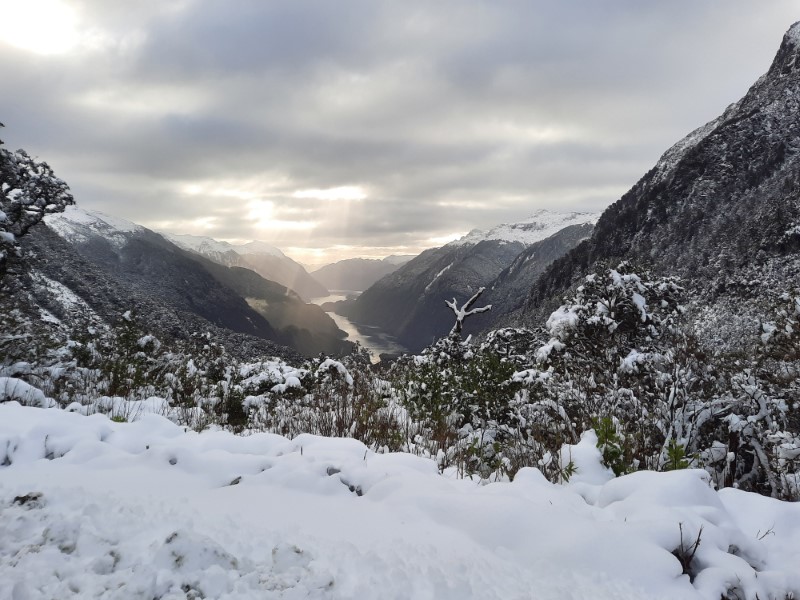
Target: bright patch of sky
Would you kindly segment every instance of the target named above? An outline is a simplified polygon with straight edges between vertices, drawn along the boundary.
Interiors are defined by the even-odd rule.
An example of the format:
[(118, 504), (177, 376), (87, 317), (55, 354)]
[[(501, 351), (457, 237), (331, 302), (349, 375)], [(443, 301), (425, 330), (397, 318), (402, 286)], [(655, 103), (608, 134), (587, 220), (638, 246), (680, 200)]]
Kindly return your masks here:
[(79, 40), (79, 34), (77, 28), (77, 16), (74, 9), (66, 3), (59, 0), (0, 0), (0, 40), (18, 48), (42, 55), (63, 54), (75, 48)]

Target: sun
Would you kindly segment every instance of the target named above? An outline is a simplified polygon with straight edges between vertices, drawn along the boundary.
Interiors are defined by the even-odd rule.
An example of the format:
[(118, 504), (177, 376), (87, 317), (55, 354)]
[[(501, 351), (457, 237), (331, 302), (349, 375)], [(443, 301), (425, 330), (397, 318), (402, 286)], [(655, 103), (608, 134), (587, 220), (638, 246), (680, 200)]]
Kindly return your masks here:
[(61, 0), (0, 0), (0, 41), (31, 52), (44, 55), (61, 54), (68, 52), (76, 46), (78, 41), (77, 16), (74, 10)]

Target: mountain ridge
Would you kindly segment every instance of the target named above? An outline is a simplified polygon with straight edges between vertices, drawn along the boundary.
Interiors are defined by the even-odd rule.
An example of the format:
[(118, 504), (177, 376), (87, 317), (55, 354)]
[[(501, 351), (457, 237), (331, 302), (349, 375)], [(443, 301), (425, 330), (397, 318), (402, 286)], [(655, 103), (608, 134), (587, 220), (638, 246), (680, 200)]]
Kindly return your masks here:
[[(418, 350), (447, 333), (452, 325), (452, 314), (444, 302), (455, 298), (457, 302), (464, 302), (481, 287), (488, 288), (528, 249), (536, 247), (535, 251), (517, 266), (516, 277), (537, 277), (546, 265), (586, 237), (596, 216), (590, 213), (557, 213), (549, 211), (540, 211), (517, 227), (512, 224), (501, 225), (486, 232), (469, 234), (456, 243), (451, 243), (425, 251), (392, 273), (379, 280), (354, 300), (337, 303), (334, 310), (357, 323), (379, 327), (391, 334), (412, 351)], [(478, 323), (485, 327), (516, 306), (515, 298), (503, 297), (511, 293), (518, 293), (509, 280), (514, 278), (507, 274), (500, 286), (488, 293), (496, 299), (498, 310), (467, 323), (467, 333)]]
[(310, 275), (330, 290), (363, 291), (385, 276), (395, 271), (408, 261), (399, 260), (400, 257), (389, 257), (382, 259), (375, 259), (357, 258), (345, 259), (325, 266), (311, 272)]
[(800, 23), (796, 23), (788, 30), (768, 71), (756, 81), (741, 99), (727, 107), (720, 116), (695, 130), (667, 150), (650, 170), (600, 216), (592, 237), (555, 262), (535, 284), (516, 323), (534, 324), (555, 307), (563, 293), (600, 264), (629, 259), (652, 267), (657, 273), (677, 275), (689, 286), (696, 302), (727, 303), (744, 299), (748, 305), (758, 301), (752, 281), (770, 281), (777, 285), (798, 285), (800, 270), (797, 252), (800, 247), (800, 175)]
[[(309, 357), (324, 352), (337, 355), (347, 351), (351, 345), (343, 340), (344, 334), (319, 307), (305, 304), (299, 296), (284, 286), (264, 279), (252, 270), (220, 265), (203, 256), (180, 248), (162, 236), (140, 225), (77, 207), (69, 207), (65, 212), (47, 216), (44, 221), (47, 229), (55, 233), (87, 261), (97, 266), (129, 296), (138, 298), (138, 304), (150, 305), (142, 295), (157, 298), (164, 307), (170, 307), (178, 314), (194, 314), (221, 328), (270, 340), (278, 344), (289, 346)], [(40, 234), (37, 241), (52, 245), (53, 241)], [(80, 285), (79, 279), (73, 276), (71, 286)], [(146, 311), (161, 314), (161, 310), (150, 307)], [(91, 296), (91, 289), (84, 289), (82, 294)], [(65, 275), (51, 270), (50, 276)]]
[(160, 233), (167, 239), (186, 250), (206, 257), (219, 264), (229, 267), (240, 267), (249, 268), (268, 280), (277, 282), (299, 294), (305, 300), (328, 295), (328, 290), (308, 273), (304, 267), (283, 253), (280, 249), (258, 240), (237, 245), (204, 236), (196, 236), (185, 234), (178, 235), (169, 233)]

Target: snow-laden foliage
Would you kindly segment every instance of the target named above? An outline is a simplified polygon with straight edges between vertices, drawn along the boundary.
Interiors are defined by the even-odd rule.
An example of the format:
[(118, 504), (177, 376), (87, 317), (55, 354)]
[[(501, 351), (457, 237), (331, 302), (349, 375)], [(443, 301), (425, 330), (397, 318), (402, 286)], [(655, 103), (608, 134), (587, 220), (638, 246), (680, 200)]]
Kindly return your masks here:
[(800, 443), (798, 436), (798, 294), (792, 291), (777, 295), (773, 306), (765, 306), (763, 319), (750, 327), (750, 351), (744, 354), (707, 344), (698, 333), (697, 320), (683, 307), (684, 293), (678, 282), (621, 264), (590, 275), (539, 330), (501, 329), (477, 342), (453, 332), (417, 355), (404, 356), (389, 369), (373, 367), (363, 349), (341, 360), (323, 357), (296, 366), (270, 357), (255, 361), (236, 359), (210, 334), (199, 331), (187, 341), (170, 340), (140, 325), (135, 311), (123, 310), (114, 324), (103, 323), (76, 299), (60, 293), (74, 315), (67, 324), (44, 311), (37, 318), (27, 311), (4, 310), (0, 375), (39, 389), (43, 396), (5, 393), (0, 401), (16, 400), (39, 406), (54, 404), (84, 413), (103, 412), (119, 420), (133, 420), (142, 410), (154, 410), (195, 431), (221, 426), (236, 433), (270, 432), (291, 437), (305, 433), (358, 439), (376, 451), (406, 451), (435, 459), (441, 470), (484, 479), (511, 479), (524, 467), (538, 467), (551, 481), (568, 481), (579, 469), (564, 448), (576, 444), (592, 430), (605, 465), (617, 475), (643, 469), (661, 471), (691, 467), (706, 468), (717, 487), (733, 486), (782, 498), (797, 498)]
[(74, 203), (73, 198), (66, 183), (57, 177), (47, 163), (38, 161), (29, 156), (23, 149), (13, 152), (6, 150), (0, 139), (0, 284), (6, 272), (9, 256), (14, 255), (18, 252), (18, 238), (24, 235), (32, 226), (41, 221), (46, 214), (62, 211), (64, 207)]
[[(718, 485), (739, 487), (786, 498), (800, 498), (797, 475), (800, 440), (798, 436), (798, 345), (795, 330), (797, 311), (794, 295), (782, 294), (773, 315), (767, 317), (760, 332), (755, 322), (751, 328), (750, 352), (734, 354), (706, 345), (697, 336), (682, 306), (682, 290), (675, 280), (634, 273), (626, 263), (589, 276), (548, 320), (546, 329), (550, 339), (533, 352), (534, 367), (524, 374), (531, 392), (531, 419), (541, 424), (540, 439), (552, 438), (548, 445), (555, 449), (565, 438), (574, 442), (583, 430), (596, 428), (606, 462), (618, 474), (639, 469), (663, 470), (691, 466), (707, 468)], [(742, 348), (749, 341), (739, 340)]]

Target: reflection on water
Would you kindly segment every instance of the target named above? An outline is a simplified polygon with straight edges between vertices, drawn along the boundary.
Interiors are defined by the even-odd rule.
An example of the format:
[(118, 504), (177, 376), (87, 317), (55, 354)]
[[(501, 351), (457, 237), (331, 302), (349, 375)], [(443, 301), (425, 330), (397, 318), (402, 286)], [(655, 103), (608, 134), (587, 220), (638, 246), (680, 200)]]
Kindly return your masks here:
[[(409, 351), (399, 343), (395, 338), (376, 327), (355, 324), (347, 318), (332, 312), (326, 313), (332, 318), (338, 327), (348, 335), (347, 340), (354, 342), (358, 342), (372, 353), (372, 362), (378, 362), (380, 353), (401, 354)], [(321, 305), (327, 302), (336, 302), (359, 294), (361, 292), (333, 291), (330, 296), (311, 299), (314, 304)]]

